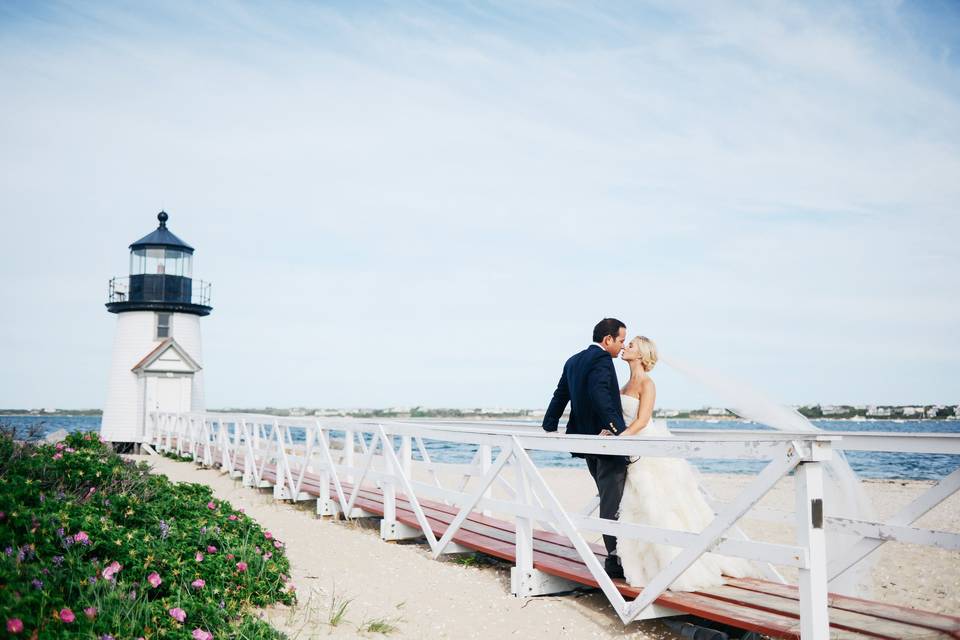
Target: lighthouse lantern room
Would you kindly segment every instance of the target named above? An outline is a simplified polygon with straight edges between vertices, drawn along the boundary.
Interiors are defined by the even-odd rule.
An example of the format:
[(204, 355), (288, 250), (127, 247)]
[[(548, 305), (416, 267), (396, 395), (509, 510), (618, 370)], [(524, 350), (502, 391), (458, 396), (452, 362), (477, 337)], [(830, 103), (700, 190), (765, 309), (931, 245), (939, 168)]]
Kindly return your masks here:
[(156, 411), (167, 412), (203, 411), (204, 405), (200, 319), (210, 314), (210, 284), (192, 278), (194, 249), (167, 229), (168, 213), (161, 211), (158, 215), (158, 229), (130, 245), (130, 267), (128, 276), (111, 278), (106, 307), (117, 319), (107, 397), (103, 412), (101, 437), (120, 449), (129, 448), (149, 439), (149, 414)]

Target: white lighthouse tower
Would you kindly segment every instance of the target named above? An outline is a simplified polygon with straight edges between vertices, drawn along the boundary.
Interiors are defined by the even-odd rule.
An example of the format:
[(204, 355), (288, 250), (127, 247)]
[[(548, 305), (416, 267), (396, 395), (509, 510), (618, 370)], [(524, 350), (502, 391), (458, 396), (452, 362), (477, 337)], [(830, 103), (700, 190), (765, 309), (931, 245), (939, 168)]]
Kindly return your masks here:
[(126, 447), (147, 440), (147, 415), (154, 411), (203, 411), (204, 406), (200, 318), (210, 314), (210, 284), (192, 279), (192, 261), (194, 249), (176, 236), (166, 226), (169, 215), (162, 211), (158, 214), (159, 226), (153, 232), (130, 245), (130, 276), (112, 278), (109, 287), (108, 311), (117, 314), (117, 320), (108, 390), (102, 418), (101, 437), (115, 445)]

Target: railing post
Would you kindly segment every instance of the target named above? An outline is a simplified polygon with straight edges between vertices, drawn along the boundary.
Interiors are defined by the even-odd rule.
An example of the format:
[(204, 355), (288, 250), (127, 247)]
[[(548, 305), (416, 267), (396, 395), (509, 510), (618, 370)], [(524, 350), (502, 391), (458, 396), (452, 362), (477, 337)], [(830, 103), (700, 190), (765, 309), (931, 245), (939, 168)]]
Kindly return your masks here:
[[(411, 441), (409, 436), (401, 436), (400, 455), (396, 457), (388, 454), (387, 447), (393, 448), (394, 438), (392, 434), (387, 434), (381, 429), (381, 436), (384, 458), (384, 465), (389, 474), (383, 483), (382, 489), (384, 498), (384, 514), (381, 523), (381, 540), (390, 541), (411, 539), (423, 537), (423, 532), (418, 528), (409, 526), (397, 521), (396, 516), (396, 488), (402, 476), (410, 480), (410, 475), (412, 455)], [(391, 460), (397, 460), (395, 465)]]
[[(319, 494), (316, 506), (316, 511), (318, 516), (334, 516), (337, 512), (336, 507), (331, 499), (330, 488), (330, 484), (332, 480), (331, 474), (335, 473), (335, 469), (329, 469), (326, 460), (321, 460), (319, 467)], [(329, 451), (329, 434), (327, 430), (321, 427), (318, 420), (317, 427), (317, 436), (321, 451)]]
[(809, 568), (799, 570), (799, 593), (801, 613), (801, 637), (805, 640), (829, 640), (829, 630), (826, 542), (824, 529), (823, 488), (822, 462), (801, 462), (798, 466), (795, 475), (797, 527), (797, 544), (809, 551)]
[[(515, 519), (516, 534), (515, 539), (515, 566), (511, 568), (511, 591), (514, 596), (521, 597), (528, 595), (528, 583), (533, 572), (533, 553), (532, 520), (527, 517), (518, 515)], [(520, 464), (514, 464), (516, 479), (517, 503), (528, 506), (532, 504), (530, 483), (524, 470)], [(481, 466), (486, 458), (481, 454)]]
[[(492, 445), (480, 445), (480, 455), (481, 477), (484, 477), (489, 471), (492, 465)], [(483, 493), (483, 498), (487, 499), (493, 497), (492, 486)], [(488, 509), (484, 509), (482, 512), (484, 516), (490, 517), (493, 513)]]
[(278, 420), (274, 418), (272, 433), (274, 439), (276, 443), (275, 454), (275, 477), (273, 489), (273, 495), (276, 500), (292, 499), (292, 494), (293, 488), (288, 486), (288, 477), (290, 470), (290, 463), (285, 451), (286, 439), (284, 435), (290, 427), (285, 426), (281, 427)]
[(355, 444), (354, 431), (350, 428), (344, 428), (344, 439), (343, 462), (344, 466), (347, 467), (346, 481), (352, 485), (355, 481), (355, 477), (353, 471), (355, 463), (355, 457), (354, 442)]

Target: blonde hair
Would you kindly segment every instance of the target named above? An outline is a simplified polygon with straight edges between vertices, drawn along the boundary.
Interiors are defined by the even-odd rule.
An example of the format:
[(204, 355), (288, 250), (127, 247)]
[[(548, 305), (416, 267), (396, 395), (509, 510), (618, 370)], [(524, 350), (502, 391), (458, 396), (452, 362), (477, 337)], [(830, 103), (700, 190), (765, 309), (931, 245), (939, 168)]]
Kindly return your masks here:
[(652, 340), (644, 336), (637, 336), (633, 339), (636, 340), (640, 356), (640, 361), (644, 370), (648, 372), (654, 368), (658, 360), (657, 346)]

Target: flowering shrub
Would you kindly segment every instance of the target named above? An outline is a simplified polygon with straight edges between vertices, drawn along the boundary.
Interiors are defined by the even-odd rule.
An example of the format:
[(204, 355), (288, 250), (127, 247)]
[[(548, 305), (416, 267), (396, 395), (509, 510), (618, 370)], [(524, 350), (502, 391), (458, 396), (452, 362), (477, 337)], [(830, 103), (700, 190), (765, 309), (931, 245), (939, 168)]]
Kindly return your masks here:
[(293, 586), (288, 583), (289, 564), (281, 545), (276, 547), (258, 524), (226, 502), (215, 499), (209, 487), (195, 484), (173, 484), (164, 476), (149, 474), (147, 465), (127, 463), (100, 442), (97, 433), (74, 433), (57, 445), (16, 443), (10, 437), (0, 437), (0, 623), (11, 637), (68, 638), (72, 637), (169, 639), (222, 638), (266, 639), (284, 637), (254, 616), (253, 608), (279, 602), (290, 604), (295, 600)]

